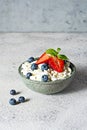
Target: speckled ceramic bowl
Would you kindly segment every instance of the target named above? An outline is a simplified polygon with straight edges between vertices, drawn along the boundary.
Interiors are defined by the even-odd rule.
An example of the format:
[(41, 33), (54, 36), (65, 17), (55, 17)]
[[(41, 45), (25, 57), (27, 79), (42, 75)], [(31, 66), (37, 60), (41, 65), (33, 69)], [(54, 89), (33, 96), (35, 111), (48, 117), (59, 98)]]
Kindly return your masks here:
[(21, 68), (22, 64), (20, 65), (18, 69), (19, 73), (27, 87), (32, 90), (40, 93), (47, 94), (53, 94), (61, 91), (67, 87), (68, 87), (72, 80), (73, 80), (76, 70), (75, 66), (73, 65), (75, 64), (70, 63), (70, 65), (72, 72), (71, 76), (65, 79), (61, 80), (52, 81), (46, 82), (40, 81), (36, 81), (28, 79), (21, 73)]

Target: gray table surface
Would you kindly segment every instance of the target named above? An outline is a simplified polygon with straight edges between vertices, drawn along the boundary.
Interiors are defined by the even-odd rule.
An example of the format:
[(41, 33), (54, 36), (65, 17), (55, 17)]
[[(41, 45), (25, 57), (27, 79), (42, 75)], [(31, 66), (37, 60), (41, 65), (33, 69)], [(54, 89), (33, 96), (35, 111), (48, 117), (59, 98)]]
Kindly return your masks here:
[[(87, 35), (86, 33), (82, 34), (75, 34), (53, 33), (0, 33), (0, 130), (87, 130)], [(62, 53), (66, 54), (69, 57), (70, 61), (74, 63), (77, 69), (77, 72), (75, 78), (73, 82), (68, 88), (61, 92), (57, 94), (53, 95), (45, 95), (34, 92), (28, 89), (22, 81), (18, 73), (18, 66), (29, 57), (32, 56), (39, 56), (48, 48), (58, 48), (59, 46), (62, 50)], [(13, 97), (17, 99), (21, 95), (25, 96), (28, 101), (24, 103), (13, 106), (12, 106), (8, 103), (9, 99)], [(12, 97), (9, 93), (9, 91), (14, 88), (18, 92), (20, 93)]]

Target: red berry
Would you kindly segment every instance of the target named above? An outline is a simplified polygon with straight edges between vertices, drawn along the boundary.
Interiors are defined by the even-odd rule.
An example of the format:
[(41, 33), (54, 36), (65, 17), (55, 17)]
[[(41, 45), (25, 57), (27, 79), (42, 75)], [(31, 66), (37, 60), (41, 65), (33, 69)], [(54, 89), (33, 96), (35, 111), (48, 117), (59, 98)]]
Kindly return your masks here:
[(36, 62), (36, 64), (47, 63), (50, 57), (51, 56), (45, 53), (47, 52), (43, 53), (40, 57)]
[(63, 72), (64, 68), (64, 60), (60, 59), (57, 58), (59, 57), (52, 57), (50, 58), (48, 63), (51, 68), (58, 72)]
[(36, 62), (36, 64), (46, 63), (54, 70), (58, 72), (63, 72), (64, 68), (64, 60), (60, 59), (56, 56), (52, 56), (51, 54), (47, 54), (45, 51)]

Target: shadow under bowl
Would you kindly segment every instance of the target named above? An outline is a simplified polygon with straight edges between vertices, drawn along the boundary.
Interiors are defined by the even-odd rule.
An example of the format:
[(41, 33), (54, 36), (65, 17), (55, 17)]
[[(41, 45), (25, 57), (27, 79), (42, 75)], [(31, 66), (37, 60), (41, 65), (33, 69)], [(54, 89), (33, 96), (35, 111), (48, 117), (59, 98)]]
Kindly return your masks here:
[(57, 80), (53, 81), (46, 82), (40, 81), (31, 80), (26, 78), (21, 72), (21, 67), (23, 63), (19, 66), (18, 71), (26, 86), (30, 89), (37, 92), (45, 94), (53, 94), (57, 93), (61, 91), (67, 87), (68, 87), (71, 82), (72, 82), (76, 72), (76, 68), (74, 64), (70, 62), (70, 67), (72, 71), (71, 76), (66, 78), (66, 79)]

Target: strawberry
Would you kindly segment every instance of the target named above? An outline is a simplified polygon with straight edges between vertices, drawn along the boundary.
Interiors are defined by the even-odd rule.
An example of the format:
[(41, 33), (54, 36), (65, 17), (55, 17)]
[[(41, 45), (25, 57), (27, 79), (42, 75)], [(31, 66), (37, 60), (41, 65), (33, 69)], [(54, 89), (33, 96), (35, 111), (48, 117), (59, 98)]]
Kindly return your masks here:
[(49, 66), (54, 70), (58, 72), (63, 72), (64, 68), (64, 60), (60, 59), (57, 58), (59, 57), (51, 57), (48, 62)]
[(50, 55), (45, 52), (44, 52), (36, 62), (36, 64), (47, 63), (50, 57)]
[(48, 63), (51, 68), (58, 72), (63, 72), (64, 68), (64, 60), (68, 60), (68, 59), (65, 55), (59, 54), (59, 53), (61, 49), (59, 48), (57, 48), (57, 51), (53, 49), (49, 49), (45, 51), (47, 52), (44, 52), (36, 62), (36, 64), (47, 63)]

